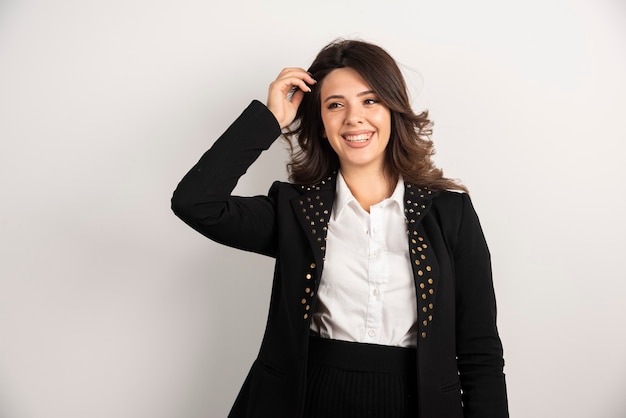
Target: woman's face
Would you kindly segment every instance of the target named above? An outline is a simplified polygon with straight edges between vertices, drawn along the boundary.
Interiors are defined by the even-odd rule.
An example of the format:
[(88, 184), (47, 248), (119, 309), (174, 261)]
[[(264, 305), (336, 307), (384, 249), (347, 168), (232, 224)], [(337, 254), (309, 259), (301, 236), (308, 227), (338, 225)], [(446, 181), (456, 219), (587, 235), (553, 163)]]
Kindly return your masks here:
[(383, 170), (384, 166), (385, 150), (390, 139), (391, 127), (391, 117), (390, 110), (380, 102), (379, 97), (356, 71), (350, 68), (340, 68), (332, 71), (322, 80), (320, 92), (321, 114), (324, 130), (324, 135), (339, 158), (340, 166), (343, 171), (356, 169)]

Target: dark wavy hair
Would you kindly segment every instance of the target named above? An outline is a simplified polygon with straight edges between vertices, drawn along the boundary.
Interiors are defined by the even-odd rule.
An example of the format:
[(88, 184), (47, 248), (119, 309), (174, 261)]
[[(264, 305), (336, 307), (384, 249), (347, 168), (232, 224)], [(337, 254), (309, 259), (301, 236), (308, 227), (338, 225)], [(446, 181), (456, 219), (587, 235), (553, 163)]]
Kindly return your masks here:
[(291, 160), (288, 164), (290, 179), (293, 183), (310, 185), (318, 183), (339, 169), (339, 159), (327, 140), (323, 138), (324, 129), (321, 116), (320, 90), (326, 76), (336, 68), (350, 68), (359, 73), (380, 99), (391, 111), (391, 136), (386, 150), (385, 163), (387, 169), (392, 176), (402, 175), (403, 179), (418, 186), (441, 190), (453, 189), (467, 191), (466, 187), (454, 180), (443, 177), (443, 171), (436, 167), (431, 159), (434, 149), (430, 136), (432, 132), (432, 124), (428, 117), (428, 111), (417, 114), (412, 110), (404, 77), (394, 59), (382, 48), (364, 41), (339, 39), (330, 43), (320, 51), (308, 70), (317, 83), (311, 87), (312, 92), (305, 94), (294, 121), (284, 133), (291, 146), (296, 138), (298, 147), (291, 147)]

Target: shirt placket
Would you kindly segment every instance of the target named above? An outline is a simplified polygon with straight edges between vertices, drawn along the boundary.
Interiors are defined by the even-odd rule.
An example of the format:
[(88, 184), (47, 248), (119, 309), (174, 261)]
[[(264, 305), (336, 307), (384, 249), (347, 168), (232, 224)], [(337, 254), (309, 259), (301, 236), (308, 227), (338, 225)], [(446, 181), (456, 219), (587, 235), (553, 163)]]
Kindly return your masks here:
[(384, 291), (388, 278), (388, 269), (386, 253), (384, 232), (382, 222), (383, 217), (382, 208), (375, 207), (371, 207), (368, 219), (369, 223), (368, 234), (369, 240), (368, 276), (369, 294), (367, 307), (366, 328), (365, 342), (374, 343), (379, 343), (382, 331)]

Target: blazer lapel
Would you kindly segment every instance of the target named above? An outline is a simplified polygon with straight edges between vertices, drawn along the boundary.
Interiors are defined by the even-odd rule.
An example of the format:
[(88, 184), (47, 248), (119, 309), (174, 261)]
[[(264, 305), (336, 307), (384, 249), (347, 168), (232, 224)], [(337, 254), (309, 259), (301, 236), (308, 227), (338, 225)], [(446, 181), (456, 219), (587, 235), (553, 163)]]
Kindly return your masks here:
[(430, 324), (434, 318), (434, 311), (439, 281), (439, 266), (436, 258), (421, 221), (431, 208), (432, 198), (438, 193), (423, 187), (418, 187), (409, 183), (405, 183), (405, 198), (404, 205), (407, 222), (410, 255), (417, 295), (418, 317), (418, 339), (424, 339), (428, 337)]
[(321, 279), (321, 274), (325, 258), (328, 220), (330, 216), (334, 200), (336, 178), (334, 173), (318, 184), (309, 186), (300, 186), (302, 194), (291, 200), (291, 204), (297, 218), (308, 240), (313, 253), (313, 259), (306, 262), (304, 280), (303, 286), (305, 293), (300, 302), (303, 308), (302, 317), (306, 322), (310, 321), (311, 315), (311, 310), (314, 305), (315, 296)]
[(297, 218), (308, 239), (314, 254), (315, 260), (319, 267), (323, 265), (326, 248), (327, 225), (331, 212), (335, 194), (335, 184), (336, 178), (334, 174), (318, 184), (309, 186), (300, 186), (303, 195), (291, 200), (292, 207), (295, 212)]

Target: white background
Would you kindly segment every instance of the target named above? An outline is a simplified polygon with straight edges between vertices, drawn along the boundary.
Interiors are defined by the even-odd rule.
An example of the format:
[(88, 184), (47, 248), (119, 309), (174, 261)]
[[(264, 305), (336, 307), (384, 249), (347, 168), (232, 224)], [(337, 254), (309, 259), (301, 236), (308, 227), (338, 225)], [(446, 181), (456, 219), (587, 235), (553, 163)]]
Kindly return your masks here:
[[(169, 0), (3, 0), (0, 4), (0, 417), (5, 418), (224, 418), (260, 345), (269, 300), (272, 260), (216, 245), (188, 228), (171, 213), (168, 199), (180, 178), (254, 97), (264, 101), (268, 85), (283, 66), (308, 66), (319, 49), (335, 37), (358, 37), (385, 47), (406, 70), (416, 110), (428, 108), (435, 123), (436, 160), (448, 176), (460, 178), (469, 186), (492, 252), (512, 417), (618, 418), (626, 416), (625, 258), (626, 212), (624, 144), (626, 137), (626, 5), (622, 0), (430, 1), (316, 0), (231, 1)], [(238, 194), (264, 194), (274, 179), (285, 179), (285, 145), (278, 141), (238, 184)]]

